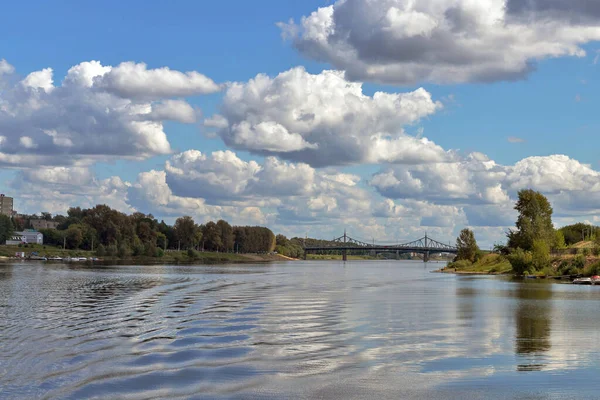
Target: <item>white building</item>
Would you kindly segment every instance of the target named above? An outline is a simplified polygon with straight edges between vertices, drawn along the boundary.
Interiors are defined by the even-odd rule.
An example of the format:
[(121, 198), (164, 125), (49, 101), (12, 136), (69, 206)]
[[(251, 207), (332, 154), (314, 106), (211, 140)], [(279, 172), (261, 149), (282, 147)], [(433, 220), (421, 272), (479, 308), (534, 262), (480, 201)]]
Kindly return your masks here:
[(43, 234), (37, 231), (33, 230), (28, 230), (21, 232), (15, 232), (12, 238), (5, 243), (8, 245), (16, 245), (24, 243), (33, 244), (43, 244)]

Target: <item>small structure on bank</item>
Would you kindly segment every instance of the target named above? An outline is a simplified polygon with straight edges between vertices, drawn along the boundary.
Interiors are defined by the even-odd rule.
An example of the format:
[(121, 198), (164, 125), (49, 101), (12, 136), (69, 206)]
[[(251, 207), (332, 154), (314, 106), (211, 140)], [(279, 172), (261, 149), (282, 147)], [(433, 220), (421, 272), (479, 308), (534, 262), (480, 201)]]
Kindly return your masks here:
[(11, 239), (6, 241), (7, 245), (32, 244), (43, 244), (43, 234), (35, 230), (30, 229), (20, 232), (14, 232), (14, 233)]

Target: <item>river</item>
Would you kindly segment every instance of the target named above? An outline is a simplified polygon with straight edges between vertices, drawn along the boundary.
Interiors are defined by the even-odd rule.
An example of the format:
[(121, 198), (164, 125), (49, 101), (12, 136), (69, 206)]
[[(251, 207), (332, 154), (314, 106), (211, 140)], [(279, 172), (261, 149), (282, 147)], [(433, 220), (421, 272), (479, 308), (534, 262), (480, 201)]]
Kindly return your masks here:
[(307, 262), (248, 265), (206, 266), (141, 266), (95, 267), (25, 263), (0, 266), (0, 399), (67, 398), (144, 399), (148, 398), (247, 399), (319, 398), (336, 399), (365, 398), (398, 399), (548, 399), (599, 398), (600, 288), (531, 281), (518, 281), (505, 277), (460, 276), (430, 273), (443, 264), (401, 261)]

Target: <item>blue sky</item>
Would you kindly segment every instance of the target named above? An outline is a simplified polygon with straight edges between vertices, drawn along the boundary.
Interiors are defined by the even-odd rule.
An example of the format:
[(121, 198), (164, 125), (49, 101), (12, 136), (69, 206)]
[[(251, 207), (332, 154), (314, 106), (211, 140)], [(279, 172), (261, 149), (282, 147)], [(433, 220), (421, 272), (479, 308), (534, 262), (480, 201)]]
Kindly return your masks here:
[[(197, 110), (194, 123), (165, 118), (160, 123), (170, 149), (145, 151), (130, 138), (121, 146), (117, 140), (128, 132), (113, 132), (115, 154), (94, 148), (86, 131), (77, 136), (87, 144), (76, 151), (62, 151), (62, 158), (40, 156), (54, 152), (37, 143), (1, 150), (4, 154), (30, 157), (4, 163), (0, 173), (1, 190), (14, 195), (17, 210), (31, 213), (43, 211), (60, 212), (70, 205), (88, 205), (103, 201), (124, 211), (141, 210), (171, 220), (178, 215), (191, 214), (199, 221), (222, 217), (237, 223), (262, 223), (291, 235), (322, 232), (326, 236), (347, 227), (368, 236), (409, 238), (429, 228), (446, 241), (464, 226), (473, 226), (487, 243), (500, 240), (507, 226), (498, 223), (512, 219), (511, 205), (518, 185), (533, 187), (556, 199), (557, 224), (580, 220), (595, 221), (597, 208), (579, 199), (597, 183), (599, 121), (595, 111), (599, 86), (596, 62), (600, 20), (574, 2), (571, 12), (591, 15), (583, 23), (557, 17), (550, 1), (537, 0), (535, 10), (516, 12), (518, 0), (485, 0), (480, 8), (459, 0), (460, 10), (487, 33), (472, 36), (482, 44), (460, 47), (460, 36), (452, 39), (457, 52), (449, 57), (434, 42), (438, 31), (450, 22), (427, 1), (417, 5), (401, 0), (381, 0), (379, 9), (361, 9), (365, 0), (342, 2), (261, 0), (256, 2), (139, 1), (94, 3), (73, 1), (47, 2), (12, 2), (4, 5), (0, 23), (0, 58), (13, 67), (0, 88), (0, 102), (14, 106), (21, 99), (15, 87), (31, 73), (52, 67), (54, 88), (59, 86), (71, 67), (93, 59), (113, 68), (124, 62), (145, 63), (147, 71), (168, 66), (173, 71), (196, 71), (219, 85), (237, 81), (250, 93), (249, 80), (262, 73), (271, 78), (270, 91), (283, 90), (273, 78), (299, 65), (307, 71), (300, 80), (320, 75), (324, 69), (340, 70), (349, 84), (361, 82), (364, 96), (371, 98), (378, 91), (399, 95), (423, 88), (439, 106), (399, 119), (374, 114), (372, 121), (343, 141), (319, 142), (320, 138), (344, 135), (347, 128), (331, 126), (301, 133), (304, 141), (283, 149), (281, 140), (265, 144), (268, 137), (253, 129), (254, 138), (205, 127), (206, 119), (222, 113), (233, 127), (237, 105), (222, 107), (230, 86), (224, 85), (219, 92), (205, 88), (183, 95), (176, 90), (152, 99), (139, 91), (130, 103), (154, 108), (169, 98), (184, 101)], [(267, 156), (275, 158), (282, 177), (298, 178), (280, 165), (307, 165), (315, 179), (289, 194), (255, 183), (261, 180), (247, 164), (235, 175), (230, 175), (234, 159), (211, 161), (212, 152), (230, 150), (241, 162), (258, 164), (261, 171), (266, 171)], [(369, 124), (385, 129), (384, 135), (402, 135), (403, 143), (394, 156), (358, 155), (358, 149), (319, 153), (356, 139), (359, 148), (374, 146)], [(300, 20), (321, 8), (330, 11), (337, 33), (346, 32), (345, 40), (330, 34), (325, 45), (314, 38)], [(416, 138), (434, 142), (439, 159), (422, 159), (404, 149)], [(163, 174), (154, 190), (173, 192), (158, 202), (140, 182), (140, 175), (152, 171)], [(413, 55), (402, 47), (416, 37), (439, 50)], [(0, 134), (17, 141), (26, 133), (14, 133), (16, 117), (6, 114)], [(271, 114), (253, 115), (235, 123), (284, 122)], [(173, 157), (187, 151), (200, 151), (208, 160), (185, 161)], [(496, 163), (494, 168), (471, 164), (474, 152)], [(350, 187), (337, 187), (344, 174), (357, 176)], [(364, 45), (366, 32), (380, 32), (374, 45)], [(581, 29), (581, 38), (576, 41), (562, 30)], [(322, 20), (307, 18), (313, 28), (322, 28)], [(20, 130), (32, 115), (26, 113), (19, 117)], [(471, 171), (452, 182), (452, 171)], [(475, 213), (491, 217), (487, 226), (483, 218), (468, 218)], [(520, 68), (523, 62), (536, 66), (530, 73)], [(550, 36), (538, 20), (554, 27)], [(529, 29), (528, 34), (510, 36), (519, 29)], [(448, 57), (457, 60), (449, 74)], [(120, 87), (110, 92), (124, 98)], [(293, 18), (295, 25), (277, 26)], [(471, 34), (465, 24), (462, 38)], [(107, 182), (117, 176), (122, 183)], [(284, 40), (281, 32), (294, 34)], [(496, 26), (499, 12), (503, 22)], [(389, 187), (393, 175), (396, 187)]]

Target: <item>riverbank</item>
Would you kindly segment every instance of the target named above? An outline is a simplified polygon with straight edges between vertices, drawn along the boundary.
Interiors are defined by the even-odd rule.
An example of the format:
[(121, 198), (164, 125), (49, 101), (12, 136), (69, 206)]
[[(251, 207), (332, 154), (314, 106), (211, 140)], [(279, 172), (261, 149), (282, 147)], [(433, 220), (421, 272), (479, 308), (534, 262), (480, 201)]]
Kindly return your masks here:
[(506, 258), (498, 254), (486, 254), (481, 259), (474, 263), (471, 263), (462, 261), (450, 263), (445, 267), (434, 272), (468, 275), (504, 275), (512, 273), (512, 266)]
[[(61, 249), (49, 246), (37, 245), (28, 245), (28, 247), (24, 247), (0, 245), (0, 262), (10, 262), (26, 259), (32, 255), (39, 257), (69, 259), (80, 258), (81, 260), (76, 262), (91, 262), (91, 259), (98, 258), (94, 263), (139, 264), (206, 264), (229, 263), (254, 263), (261, 262), (294, 261), (295, 259), (274, 253), (256, 254), (222, 253), (218, 252), (182, 251), (167, 251), (160, 257), (136, 256), (115, 257), (107, 256), (99, 256), (95, 253), (90, 251)], [(25, 257), (17, 256), (17, 253), (24, 253)]]
[[(600, 256), (581, 253), (579, 254), (566, 254), (553, 257), (547, 267), (540, 270), (535, 270), (531, 272), (526, 272), (524, 275), (531, 278), (540, 277), (557, 278), (572, 277), (576, 276), (585, 277), (600, 275)], [(450, 263), (445, 267), (434, 272), (471, 275), (501, 275), (514, 274), (512, 267), (507, 257), (497, 254), (487, 254), (474, 263), (462, 260), (457, 262)]]

